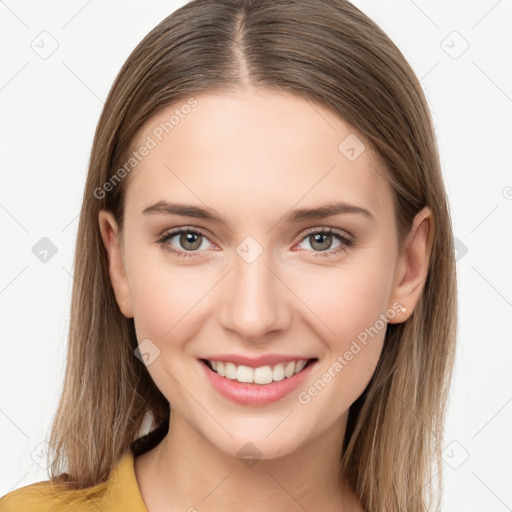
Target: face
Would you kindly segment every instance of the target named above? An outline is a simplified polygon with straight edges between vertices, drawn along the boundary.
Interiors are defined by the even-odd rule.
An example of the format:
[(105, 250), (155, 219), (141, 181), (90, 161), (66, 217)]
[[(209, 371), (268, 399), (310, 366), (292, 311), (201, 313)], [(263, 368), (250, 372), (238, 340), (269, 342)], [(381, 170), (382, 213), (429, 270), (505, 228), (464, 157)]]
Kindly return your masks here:
[[(124, 227), (117, 254), (114, 241), (110, 251), (112, 281), (122, 313), (134, 319), (137, 336), (151, 377), (170, 403), (172, 412), (223, 452), (235, 455), (246, 442), (253, 442), (264, 459), (288, 454), (345, 420), (350, 406), (362, 392), (372, 376), (383, 347), (387, 317), (392, 321), (403, 321), (397, 305), (414, 286), (404, 287), (406, 271), (398, 250), (392, 192), (369, 149), (365, 147), (354, 129), (334, 114), (297, 96), (262, 91), (198, 95), (194, 108), (182, 109), (171, 131), (161, 129), (180, 105), (165, 110), (145, 124), (133, 147), (152, 146), (130, 174), (126, 195)], [(108, 212), (99, 214), (105, 242), (109, 225), (114, 233), (118, 226)], [(300, 359), (308, 362), (301, 371)], [(337, 204), (333, 211), (322, 210)]]

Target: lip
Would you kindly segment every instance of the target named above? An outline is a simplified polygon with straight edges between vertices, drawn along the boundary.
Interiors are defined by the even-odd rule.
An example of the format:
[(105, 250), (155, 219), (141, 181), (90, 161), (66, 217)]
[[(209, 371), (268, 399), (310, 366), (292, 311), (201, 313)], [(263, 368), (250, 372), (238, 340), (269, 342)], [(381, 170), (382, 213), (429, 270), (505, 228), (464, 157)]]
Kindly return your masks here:
[[(302, 371), (288, 378), (267, 384), (258, 384), (240, 383), (237, 381), (222, 377), (208, 367), (205, 361), (200, 359), (198, 361), (210, 382), (215, 390), (224, 397), (239, 404), (256, 406), (263, 405), (278, 401), (300, 386), (309, 375), (316, 364), (318, 360), (309, 361)], [(279, 362), (284, 361), (281, 358)]]
[(281, 363), (296, 362), (294, 361), (314, 359), (314, 356), (300, 356), (281, 354), (269, 354), (256, 357), (248, 357), (235, 354), (222, 354), (216, 355), (206, 356), (201, 359), (226, 362), (231, 362), (238, 366), (242, 365), (254, 368), (268, 365), (272, 366)]

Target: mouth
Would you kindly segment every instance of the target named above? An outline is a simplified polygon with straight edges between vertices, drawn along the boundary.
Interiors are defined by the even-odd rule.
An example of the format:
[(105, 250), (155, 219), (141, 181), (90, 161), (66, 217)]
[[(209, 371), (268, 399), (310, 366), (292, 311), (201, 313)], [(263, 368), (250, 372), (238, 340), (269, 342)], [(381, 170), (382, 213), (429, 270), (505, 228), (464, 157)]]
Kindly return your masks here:
[(311, 358), (292, 361), (285, 361), (270, 365), (265, 365), (257, 367), (252, 367), (244, 365), (238, 365), (229, 361), (219, 361), (207, 359), (200, 359), (201, 362), (212, 372), (221, 377), (243, 384), (250, 384), (263, 386), (271, 384), (275, 382), (285, 381), (303, 372), (313, 364), (318, 361), (318, 358)]

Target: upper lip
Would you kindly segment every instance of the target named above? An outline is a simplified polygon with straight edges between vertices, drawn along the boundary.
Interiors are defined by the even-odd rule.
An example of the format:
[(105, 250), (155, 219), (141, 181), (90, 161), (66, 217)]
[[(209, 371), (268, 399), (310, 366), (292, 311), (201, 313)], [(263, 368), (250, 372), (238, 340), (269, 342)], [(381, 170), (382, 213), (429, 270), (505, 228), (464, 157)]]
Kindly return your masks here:
[(250, 357), (233, 354), (220, 354), (218, 355), (207, 356), (202, 359), (216, 361), (231, 362), (238, 366), (242, 365), (254, 368), (270, 365), (274, 365), (280, 363), (303, 360), (314, 359), (306, 356), (301, 356), (281, 354), (269, 354), (256, 357)]

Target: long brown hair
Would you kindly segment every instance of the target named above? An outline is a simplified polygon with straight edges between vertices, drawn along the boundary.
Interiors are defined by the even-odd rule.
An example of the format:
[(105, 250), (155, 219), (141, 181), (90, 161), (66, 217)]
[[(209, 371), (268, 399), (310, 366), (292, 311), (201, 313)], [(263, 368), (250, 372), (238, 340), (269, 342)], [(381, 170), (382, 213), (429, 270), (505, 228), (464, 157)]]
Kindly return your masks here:
[[(422, 295), (412, 315), (403, 323), (389, 324), (380, 361), (367, 388), (351, 407), (341, 457), (342, 469), (367, 512), (405, 510), (413, 512), (427, 511), (433, 476), (441, 482), (441, 451), (445, 408), (454, 359), (457, 310), (455, 263), (451, 223), (431, 115), (418, 79), (398, 48), (374, 22), (346, 0), (193, 0), (159, 23), (136, 47), (120, 71), (108, 95), (95, 133), (77, 236), (67, 364), (64, 386), (49, 441), (57, 456), (49, 461), (52, 481), (65, 481), (68, 488), (85, 488), (106, 480), (115, 464), (132, 446), (141, 451), (158, 442), (168, 430), (169, 404), (134, 353), (137, 343), (133, 321), (124, 317), (117, 306), (110, 280), (107, 255), (100, 235), (98, 216), (100, 209), (112, 211), (122, 229), (123, 200), (130, 175), (118, 171), (129, 160), (133, 142), (141, 127), (160, 110), (208, 91), (235, 91), (248, 87), (290, 92), (330, 109), (354, 127), (381, 160), (393, 192), (400, 244), (411, 227), (414, 217), (426, 204), (432, 210), (435, 228), (430, 264)], [(154, 436), (141, 436), (150, 429)]]

